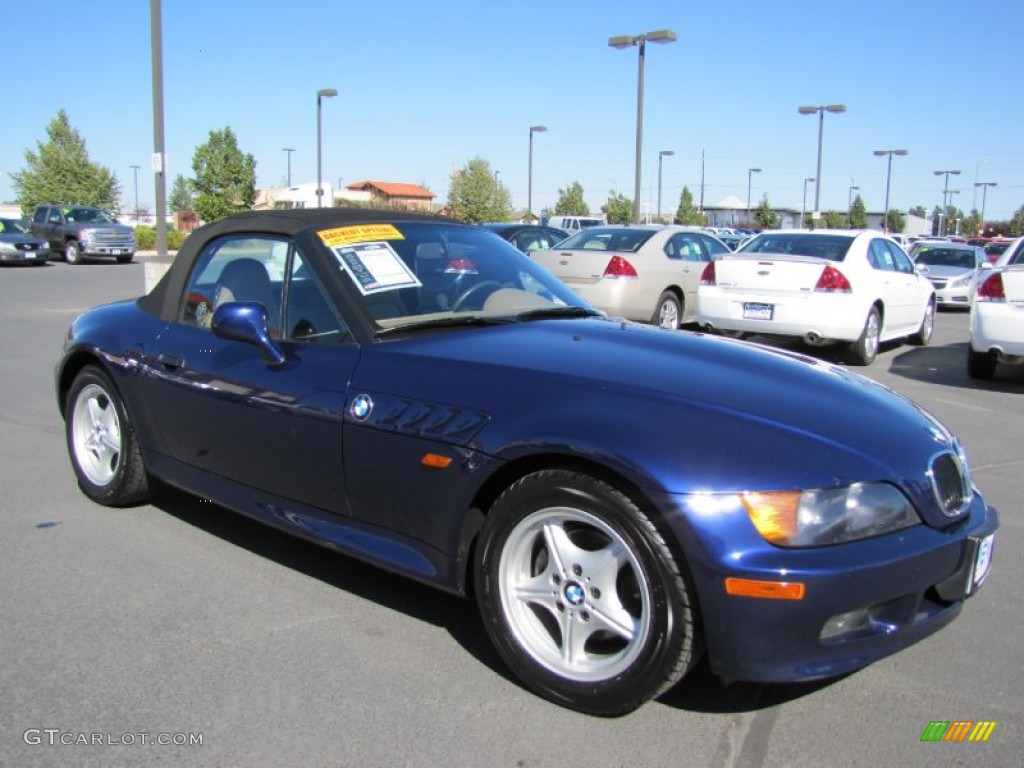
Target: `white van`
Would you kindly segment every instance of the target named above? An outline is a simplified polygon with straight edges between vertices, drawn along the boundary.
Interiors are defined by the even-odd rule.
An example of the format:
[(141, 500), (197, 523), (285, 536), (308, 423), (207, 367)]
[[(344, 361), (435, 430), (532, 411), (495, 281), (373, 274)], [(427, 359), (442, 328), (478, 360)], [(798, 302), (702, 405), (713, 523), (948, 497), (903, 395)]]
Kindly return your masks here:
[(547, 223), (547, 226), (557, 228), (572, 234), (585, 228), (602, 225), (606, 223), (604, 216), (592, 215), (557, 215), (550, 218)]

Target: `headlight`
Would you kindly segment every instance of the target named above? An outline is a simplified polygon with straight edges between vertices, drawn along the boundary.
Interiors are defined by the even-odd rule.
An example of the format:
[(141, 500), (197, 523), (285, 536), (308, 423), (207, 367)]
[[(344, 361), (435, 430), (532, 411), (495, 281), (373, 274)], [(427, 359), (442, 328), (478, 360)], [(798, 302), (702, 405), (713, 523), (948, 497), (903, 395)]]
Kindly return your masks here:
[(965, 287), (970, 284), (974, 276), (969, 274), (967, 275), (961, 276), (954, 279), (949, 282), (949, 287)]
[(91, 240), (95, 238), (97, 234), (97, 230), (89, 229), (82, 229), (79, 234), (80, 238), (86, 240)]
[(9, 243), (4, 242), (0, 242), (0, 253), (15, 253), (17, 249), (16, 249), (14, 245)]
[(742, 494), (742, 501), (753, 523), (762, 536), (773, 544), (786, 547), (805, 547), (822, 546), (871, 537), (903, 529), (919, 523), (920, 518), (905, 496), (893, 486), (881, 483), (857, 483), (840, 488), (785, 492), (753, 493)]

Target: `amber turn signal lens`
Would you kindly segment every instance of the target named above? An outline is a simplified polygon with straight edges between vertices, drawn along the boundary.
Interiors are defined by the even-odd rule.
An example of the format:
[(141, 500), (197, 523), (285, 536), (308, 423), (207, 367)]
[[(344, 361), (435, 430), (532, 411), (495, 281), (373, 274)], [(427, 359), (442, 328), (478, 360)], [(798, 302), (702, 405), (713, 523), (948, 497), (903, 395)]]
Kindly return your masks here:
[(726, 591), (730, 595), (769, 599), (802, 600), (805, 593), (805, 584), (798, 582), (782, 582), (741, 579), (729, 576), (725, 581)]
[(444, 469), (451, 465), (453, 458), (431, 453), (427, 453), (421, 460), (421, 464), (426, 467)]

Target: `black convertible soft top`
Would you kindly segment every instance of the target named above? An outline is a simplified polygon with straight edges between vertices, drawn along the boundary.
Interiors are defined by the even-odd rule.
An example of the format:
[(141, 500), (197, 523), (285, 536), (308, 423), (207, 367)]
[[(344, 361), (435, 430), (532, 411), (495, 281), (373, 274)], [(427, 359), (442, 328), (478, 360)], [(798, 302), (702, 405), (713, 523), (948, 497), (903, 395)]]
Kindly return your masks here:
[(236, 214), (198, 228), (186, 239), (167, 272), (150, 293), (140, 298), (138, 304), (143, 310), (171, 321), (176, 318), (180, 299), (195, 260), (208, 242), (224, 235), (239, 233), (267, 234), (292, 237), (308, 229), (320, 230), (341, 225), (378, 222), (429, 221), (458, 224), (450, 219), (431, 215), (386, 210), (339, 208), (321, 208), (260, 211), (253, 211)]

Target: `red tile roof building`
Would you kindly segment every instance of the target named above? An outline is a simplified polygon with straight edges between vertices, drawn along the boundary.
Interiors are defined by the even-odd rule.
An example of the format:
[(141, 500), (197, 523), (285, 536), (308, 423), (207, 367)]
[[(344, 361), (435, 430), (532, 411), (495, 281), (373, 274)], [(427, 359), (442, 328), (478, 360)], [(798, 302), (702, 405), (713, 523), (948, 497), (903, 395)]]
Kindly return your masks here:
[(348, 190), (369, 192), (373, 203), (376, 207), (398, 208), (427, 211), (431, 210), (434, 193), (420, 186), (412, 184), (375, 181), (360, 181), (346, 186)]

